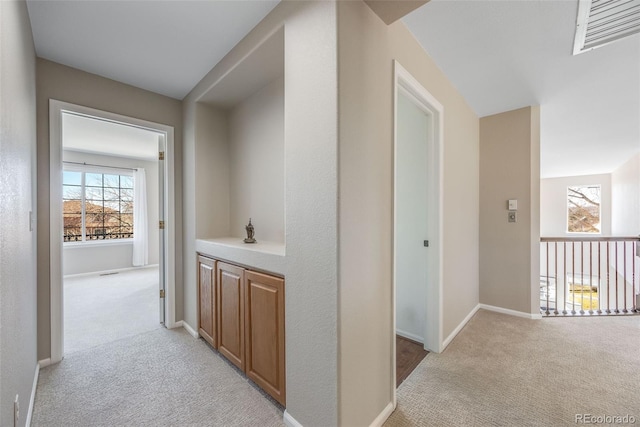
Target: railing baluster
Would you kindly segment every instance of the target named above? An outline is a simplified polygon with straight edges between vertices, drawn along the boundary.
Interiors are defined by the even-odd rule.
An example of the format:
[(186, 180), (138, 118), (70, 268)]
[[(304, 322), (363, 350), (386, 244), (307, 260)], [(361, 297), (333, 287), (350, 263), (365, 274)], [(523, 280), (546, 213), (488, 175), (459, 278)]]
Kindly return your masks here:
[(606, 265), (607, 271), (606, 275), (607, 285), (607, 308), (606, 313), (609, 314), (611, 313), (610, 306), (610, 250), (610, 246), (608, 241), (604, 243), (606, 243), (607, 253)]
[(546, 242), (546, 314), (548, 315), (550, 314), (549, 307), (549, 242)]
[(554, 298), (555, 298), (555, 303), (553, 307), (553, 313), (557, 315), (558, 313), (558, 242), (555, 242), (556, 247), (555, 248), (555, 252), (556, 260), (555, 264), (556, 272), (556, 285), (553, 287), (556, 294)]
[(616, 301), (615, 299), (616, 306), (615, 313), (620, 313), (619, 308), (619, 298), (618, 279), (618, 275), (619, 277), (618, 270), (619, 263), (618, 260), (618, 244), (619, 243), (615, 242), (615, 264), (616, 262), (615, 271), (615, 289)]
[(569, 293), (572, 294), (570, 299), (571, 305), (571, 314), (574, 315), (576, 314), (575, 307), (575, 291), (576, 287), (575, 280), (575, 241), (572, 241), (572, 280), (573, 292), (571, 286), (569, 288)]
[[(583, 269), (584, 259), (583, 243), (581, 240), (580, 245), (580, 300), (580, 314), (584, 316), (584, 273)], [(574, 290), (574, 294), (575, 296), (575, 292)]]
[(601, 305), (602, 298), (601, 285), (602, 281), (601, 272), (601, 258), (602, 252), (601, 247), (601, 243), (602, 242), (598, 241), (598, 260), (597, 264), (598, 272), (598, 308), (597, 312), (599, 315), (602, 314)]
[(635, 268), (635, 259), (638, 254), (635, 250), (636, 246), (632, 243), (632, 284), (633, 312), (638, 312), (638, 308), (636, 304), (636, 289)]
[(564, 242), (564, 256), (563, 283), (563, 307), (562, 314), (565, 315), (567, 314), (566, 306), (567, 284), (567, 272), (566, 267), (567, 259), (566, 242)]
[(592, 280), (593, 276), (592, 267), (592, 256), (593, 258), (592, 249), (592, 243), (590, 240), (589, 245), (589, 293), (590, 297), (589, 308), (589, 314), (593, 315), (593, 289)]
[(627, 243), (623, 241), (623, 281), (624, 303), (623, 313), (628, 313), (627, 306), (627, 282), (626, 277), (627, 279), (626, 270), (626, 249)]

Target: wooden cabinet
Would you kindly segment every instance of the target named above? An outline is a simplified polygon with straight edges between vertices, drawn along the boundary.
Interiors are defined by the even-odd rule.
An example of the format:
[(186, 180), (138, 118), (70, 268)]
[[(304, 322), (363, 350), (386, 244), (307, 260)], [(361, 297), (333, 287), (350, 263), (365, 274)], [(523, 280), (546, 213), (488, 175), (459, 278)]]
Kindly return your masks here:
[(251, 271), (247, 271), (245, 275), (245, 297), (246, 301), (245, 314), (245, 371), (247, 376), (283, 405), (285, 404), (284, 316), (284, 279)]
[(252, 380), (282, 405), (286, 405), (285, 381), (285, 310), (284, 279), (199, 255), (198, 260), (198, 294), (200, 309), (198, 330), (201, 336), (230, 361), (243, 371)]
[(218, 350), (222, 354), (239, 368), (244, 370), (244, 353), (245, 343), (244, 336), (245, 332), (244, 325), (244, 284), (245, 270), (239, 267), (229, 264), (218, 262), (217, 267), (217, 306)]
[(215, 292), (216, 261), (206, 257), (198, 256), (198, 263), (197, 267), (198, 283), (199, 315), (199, 321), (198, 330), (200, 335), (215, 348), (217, 348), (216, 334), (215, 303), (216, 299)]

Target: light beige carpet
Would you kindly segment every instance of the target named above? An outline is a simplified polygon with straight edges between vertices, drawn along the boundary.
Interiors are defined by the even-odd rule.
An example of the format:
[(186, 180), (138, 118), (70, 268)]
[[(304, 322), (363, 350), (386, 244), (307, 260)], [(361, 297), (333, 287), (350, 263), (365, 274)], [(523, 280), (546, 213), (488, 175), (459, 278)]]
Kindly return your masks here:
[(442, 354), (430, 353), (398, 389), (398, 406), (384, 427), (414, 426), (576, 426), (576, 414), (635, 416), (636, 425), (640, 425), (640, 316), (530, 320), (480, 310)]
[(283, 426), (282, 409), (273, 403), (201, 340), (196, 340), (183, 330), (168, 330), (161, 328), (150, 332), (122, 339), (115, 342), (72, 353), (60, 363), (41, 370), (36, 395), (32, 426), (54, 427), (179, 426)]
[(161, 327), (159, 315), (159, 279), (158, 266), (131, 270), (103, 276), (97, 274), (84, 276), (68, 277), (64, 279), (64, 354), (69, 355), (74, 352), (86, 349), (156, 329)]

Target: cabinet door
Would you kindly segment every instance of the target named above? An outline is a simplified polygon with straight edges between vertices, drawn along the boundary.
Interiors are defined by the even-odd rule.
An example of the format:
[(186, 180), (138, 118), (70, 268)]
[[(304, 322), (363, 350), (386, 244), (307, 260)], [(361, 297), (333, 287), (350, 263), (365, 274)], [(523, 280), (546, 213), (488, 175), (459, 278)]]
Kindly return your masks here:
[(198, 330), (200, 335), (215, 348), (217, 347), (216, 336), (215, 313), (215, 269), (216, 261), (206, 257), (198, 256), (198, 288), (199, 310), (199, 323)]
[(244, 286), (243, 286), (245, 270), (239, 267), (221, 262), (217, 262), (217, 303), (218, 351), (238, 367), (244, 371)]
[(286, 405), (285, 392), (285, 367), (284, 306), (284, 280), (276, 277), (246, 270), (246, 288), (245, 292), (246, 304), (245, 316), (246, 334), (245, 372), (247, 376), (283, 405)]

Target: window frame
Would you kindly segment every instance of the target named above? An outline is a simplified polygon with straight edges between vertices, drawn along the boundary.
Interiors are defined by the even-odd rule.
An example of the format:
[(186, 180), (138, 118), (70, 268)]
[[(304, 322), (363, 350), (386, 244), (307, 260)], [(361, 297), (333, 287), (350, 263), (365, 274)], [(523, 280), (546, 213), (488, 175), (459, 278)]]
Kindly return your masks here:
[[(128, 176), (133, 178), (133, 169), (124, 167), (105, 166), (69, 163), (63, 163), (63, 168), (62, 172), (81, 172), (81, 199), (81, 236), (82, 240), (76, 241), (64, 241), (64, 224), (63, 225), (63, 247), (101, 246), (129, 244), (132, 244), (134, 239), (132, 230), (132, 237), (128, 238), (103, 239), (89, 240), (86, 239), (86, 175), (88, 173)], [(63, 206), (62, 220), (64, 221), (64, 190), (63, 189), (61, 201)], [(132, 183), (132, 192), (135, 192), (135, 187)], [(64, 176), (61, 182), (64, 189)], [(104, 182), (102, 187), (104, 191)]]
[[(602, 235), (602, 184), (590, 184), (572, 185), (568, 185), (566, 189), (566, 198), (565, 196), (566, 208), (565, 212), (566, 214), (566, 233), (573, 235)], [(598, 216), (600, 227), (598, 232), (580, 231), (569, 231), (570, 223), (570, 207), (569, 200), (570, 188), (589, 188), (591, 187), (595, 187), (599, 188), (599, 197), (600, 197), (598, 209)]]

